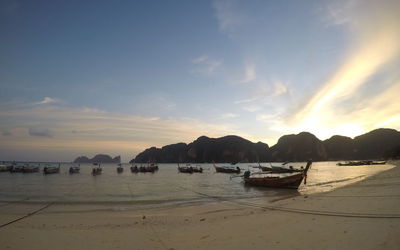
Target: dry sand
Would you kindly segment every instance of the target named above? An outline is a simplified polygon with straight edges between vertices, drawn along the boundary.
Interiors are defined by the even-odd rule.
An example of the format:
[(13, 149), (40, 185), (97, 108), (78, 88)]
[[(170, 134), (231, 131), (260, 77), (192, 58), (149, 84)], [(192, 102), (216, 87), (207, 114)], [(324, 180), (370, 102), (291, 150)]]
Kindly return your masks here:
[[(177, 250), (186, 249), (327, 249), (400, 249), (400, 163), (396, 162), (397, 167), (351, 185), (325, 193), (299, 196), (267, 204), (263, 199), (231, 200), (221, 200), (216, 202), (174, 207), (145, 210), (134, 210), (116, 211), (108, 206), (52, 205), (31, 216), (0, 228), (0, 249), (173, 249)], [(1, 206), (0, 224), (16, 219), (43, 206), (43, 204), (29, 204), (14, 203)]]

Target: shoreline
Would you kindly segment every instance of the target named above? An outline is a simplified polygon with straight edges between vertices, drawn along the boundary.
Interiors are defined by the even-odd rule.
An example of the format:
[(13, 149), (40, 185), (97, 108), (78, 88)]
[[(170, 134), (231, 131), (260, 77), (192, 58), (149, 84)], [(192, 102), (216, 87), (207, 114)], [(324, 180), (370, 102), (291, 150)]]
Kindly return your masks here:
[[(1, 228), (0, 239), (3, 248), (12, 249), (45, 249), (49, 248), (68, 249), (232, 249), (396, 249), (400, 246), (400, 207), (400, 162), (390, 162), (396, 167), (378, 173), (362, 180), (324, 193), (303, 194), (269, 203), (262, 197), (226, 200), (221, 200), (147, 209), (122, 210), (95, 210), (93, 206), (56, 204), (22, 220)], [(19, 206), (11, 213), (0, 215), (1, 222), (15, 218), (26, 212), (27, 207), (40, 209), (40, 206), (30, 204), (26, 206)]]

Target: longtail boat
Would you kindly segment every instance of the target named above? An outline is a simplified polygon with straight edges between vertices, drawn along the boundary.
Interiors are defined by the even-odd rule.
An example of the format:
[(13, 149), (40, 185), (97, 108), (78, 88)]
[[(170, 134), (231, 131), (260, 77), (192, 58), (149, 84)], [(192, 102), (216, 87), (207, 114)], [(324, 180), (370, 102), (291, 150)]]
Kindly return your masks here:
[(236, 166), (237, 167), (233, 166), (218, 166), (214, 164), (213, 164), (216, 171), (216, 172), (225, 173), (235, 173), (239, 174), (241, 171), (241, 169), (240, 168)]
[(338, 166), (353, 166), (370, 165), (382, 165), (386, 164), (386, 161), (376, 161), (368, 160), (364, 160), (362, 161), (350, 161), (342, 163), (342, 162), (337, 163)]
[(14, 165), (10, 170), (11, 173), (22, 173), (24, 170), (24, 166), (22, 165)]
[(139, 171), (139, 169), (135, 164), (134, 167), (132, 163), (132, 167), (131, 165), (130, 169), (132, 173), (138, 173)]
[(25, 173), (32, 173), (39, 172), (40, 169), (39, 166), (35, 165), (37, 166), (33, 165), (34, 166), (30, 165), (26, 165), (25, 167), (24, 165), (22, 172)]
[(100, 167), (100, 163), (93, 163), (92, 174), (93, 176), (100, 175), (102, 172), (102, 168)]
[(190, 165), (192, 164), (186, 164), (186, 166), (180, 166), (178, 162), (178, 171), (181, 173), (202, 173), (203, 171), (202, 167), (198, 166), (193, 167), (193, 166)]
[(13, 166), (11, 165), (0, 165), (0, 172), (7, 172), (11, 170)]
[(281, 173), (286, 173), (303, 172), (304, 170), (303, 166), (302, 169), (296, 169), (292, 167), (294, 166), (285, 167), (281, 166), (277, 166), (270, 164), (270, 166), (263, 166), (259, 165), (259, 168), (266, 172)]
[(312, 161), (308, 161), (306, 167), (302, 172), (298, 173), (283, 173), (265, 172), (261, 172), (251, 173), (250, 171), (246, 171), (243, 177), (245, 183), (250, 185), (267, 187), (278, 188), (292, 188), (297, 189), (300, 185), (304, 178), (304, 183), (306, 184), (307, 173), (310, 167), (311, 167)]
[(124, 169), (125, 168), (123, 168), (121, 163), (119, 163), (117, 169), (117, 173), (122, 173)]
[(55, 174), (60, 172), (60, 165), (59, 163), (58, 167), (52, 166), (45, 166), (43, 169), (43, 174)]
[(79, 166), (72, 166), (69, 168), (69, 172), (70, 174), (79, 173), (80, 171), (80, 164), (77, 165)]

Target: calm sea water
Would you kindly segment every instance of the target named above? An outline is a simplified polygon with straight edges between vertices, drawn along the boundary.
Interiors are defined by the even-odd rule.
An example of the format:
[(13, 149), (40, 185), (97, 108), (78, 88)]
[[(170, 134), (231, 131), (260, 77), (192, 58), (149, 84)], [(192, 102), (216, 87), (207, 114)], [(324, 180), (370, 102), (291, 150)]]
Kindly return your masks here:
[[(91, 176), (91, 164), (81, 164), (81, 173), (69, 175), (68, 170), (71, 164), (61, 164), (61, 170), (59, 174), (43, 175), (41, 166), (41, 172), (28, 174), (0, 172), (0, 202), (18, 201), (31, 202), (48, 202), (94, 204), (99, 203), (105, 203), (139, 205), (160, 205), (195, 202), (208, 200), (238, 198), (263, 197), (271, 198), (271, 200), (292, 195), (307, 194), (326, 191), (361, 180), (378, 172), (392, 168), (392, 165), (356, 166), (336, 166), (336, 162), (318, 162), (313, 164), (308, 174), (307, 185), (302, 184), (298, 190), (291, 190), (249, 187), (244, 185), (241, 178), (233, 178), (235, 174), (216, 173), (212, 164), (200, 164), (205, 171), (201, 174), (196, 173), (192, 174), (178, 173), (176, 164), (159, 164), (159, 171), (155, 173), (131, 173), (128, 164), (124, 165), (124, 172), (120, 174), (117, 173), (115, 164), (102, 164), (103, 174), (96, 176)], [(250, 164), (237, 164), (243, 169), (248, 169)], [(295, 163), (294, 167), (304, 166), (306, 163)], [(265, 163), (261, 165), (269, 166)]]

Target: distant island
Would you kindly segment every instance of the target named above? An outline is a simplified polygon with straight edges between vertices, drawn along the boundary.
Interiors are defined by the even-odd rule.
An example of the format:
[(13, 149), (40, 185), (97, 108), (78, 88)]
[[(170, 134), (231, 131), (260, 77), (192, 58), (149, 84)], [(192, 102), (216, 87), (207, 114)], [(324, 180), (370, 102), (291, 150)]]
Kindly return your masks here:
[(180, 143), (168, 145), (161, 148), (151, 147), (138, 154), (131, 162), (142, 163), (150, 162), (167, 163), (184, 162), (199, 163), (214, 162), (218, 163), (225, 162), (271, 162), (294, 161), (305, 161), (312, 158), (315, 161), (373, 159), (396, 158), (400, 158), (400, 132), (394, 129), (380, 128), (354, 138), (336, 135), (324, 141), (319, 140), (315, 135), (307, 132), (282, 136), (274, 146), (270, 147), (266, 144), (261, 142), (254, 143), (238, 136), (231, 135), (218, 138), (211, 138), (203, 136), (188, 144), (184, 143)]
[(81, 156), (77, 157), (74, 161), (74, 163), (120, 163), (121, 161), (121, 157), (119, 156), (117, 156), (113, 158), (111, 156), (104, 154), (98, 154), (91, 159), (86, 156)]

